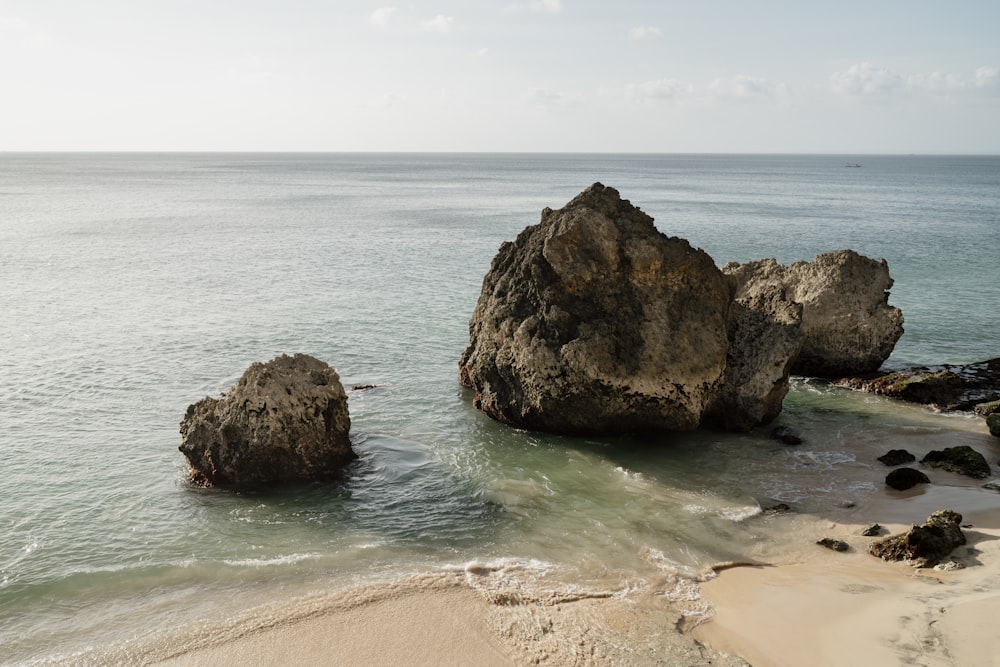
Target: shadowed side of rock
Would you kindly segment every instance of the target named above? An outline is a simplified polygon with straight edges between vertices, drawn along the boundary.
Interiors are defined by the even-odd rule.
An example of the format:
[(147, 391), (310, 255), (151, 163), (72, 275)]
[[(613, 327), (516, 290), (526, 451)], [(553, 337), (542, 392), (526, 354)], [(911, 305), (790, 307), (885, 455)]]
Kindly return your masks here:
[(182, 440), (180, 448), (191, 464), (191, 481), (204, 486), (261, 487), (284, 483), (326, 481), (337, 478), (342, 467), (356, 457), (349, 440), (350, 421), (346, 394), (336, 372), (327, 364), (308, 355), (297, 354), (292, 357), (283, 355), (267, 363), (254, 363), (222, 398), (207, 397), (189, 407), (180, 425)]
[(503, 244), (484, 280), (482, 292), (470, 323), (470, 343), (460, 361), (460, 380), (476, 392), (475, 404), (495, 419), (524, 428), (565, 433), (608, 433), (650, 430), (685, 430), (697, 427), (708, 404), (724, 380), (731, 288), (709, 256), (681, 239), (666, 236), (656, 230), (652, 218), (619, 197), (618, 191), (596, 183), (557, 211), (546, 209), (539, 224), (524, 229), (515, 242)]

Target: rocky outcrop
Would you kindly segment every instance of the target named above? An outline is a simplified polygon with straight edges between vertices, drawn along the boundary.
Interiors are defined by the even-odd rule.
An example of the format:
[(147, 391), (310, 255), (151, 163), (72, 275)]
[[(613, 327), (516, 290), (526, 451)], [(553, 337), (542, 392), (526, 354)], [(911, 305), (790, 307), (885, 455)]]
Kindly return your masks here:
[(917, 567), (931, 567), (945, 558), (957, 547), (966, 544), (966, 538), (961, 529), (962, 515), (950, 510), (941, 510), (931, 515), (923, 525), (919, 526), (914, 525), (907, 533), (890, 536), (874, 542), (869, 547), (869, 553), (886, 561), (906, 561)]
[(982, 454), (966, 445), (930, 451), (921, 461), (921, 463), (977, 479), (984, 479), (990, 476), (990, 466)]
[(850, 249), (817, 256), (812, 262), (797, 262), (789, 266), (781, 265), (773, 259), (764, 259), (743, 264), (729, 263), (722, 269), (736, 281), (737, 295), (758, 293), (765, 291), (783, 293), (788, 300), (801, 305), (801, 347), (791, 367), (793, 374), (826, 377), (835, 377), (872, 372), (878, 369), (889, 356), (903, 332), (903, 316), (899, 309), (888, 305), (888, 290), (893, 284), (886, 261), (867, 258)]
[(475, 405), (493, 418), (521, 428), (575, 434), (692, 429), (704, 423), (742, 431), (769, 422), (780, 413), (790, 372), (824, 375), (876, 369), (889, 354), (902, 331), (902, 314), (885, 303), (890, 280), (885, 264), (845, 250), (784, 267), (772, 260), (728, 265), (723, 275), (709, 256), (681, 239), (659, 233), (650, 217), (598, 182), (557, 211), (544, 209), (540, 223), (525, 229), (513, 242), (503, 243), (487, 274), (470, 325), (470, 342), (459, 363), (461, 383), (475, 391)]
[(346, 394), (336, 372), (325, 363), (307, 355), (297, 354), (292, 357), (283, 355), (269, 362), (252, 364), (229, 392), (218, 398), (207, 397), (189, 407), (180, 425), (182, 440), (180, 448), (191, 465), (190, 479), (203, 486), (258, 487), (284, 483), (334, 480), (343, 466), (355, 457), (349, 438), (350, 423)]
[(893, 398), (923, 404), (940, 411), (973, 411), (986, 418), (993, 409), (994, 402), (1000, 401), (1000, 357), (972, 364), (914, 368), (909, 370), (874, 376), (845, 377), (837, 380), (836, 384)]
[(659, 233), (650, 217), (621, 198), (617, 191), (597, 183), (559, 210), (544, 209), (540, 223), (524, 230), (514, 242), (503, 243), (484, 281), (482, 291), (470, 323), (470, 343), (459, 363), (461, 383), (475, 390), (475, 405), (497, 420), (528, 429), (578, 434), (652, 430), (685, 430), (697, 427), (724, 380), (728, 352), (727, 325), (732, 297), (729, 284), (707, 254), (691, 247), (687, 241)]

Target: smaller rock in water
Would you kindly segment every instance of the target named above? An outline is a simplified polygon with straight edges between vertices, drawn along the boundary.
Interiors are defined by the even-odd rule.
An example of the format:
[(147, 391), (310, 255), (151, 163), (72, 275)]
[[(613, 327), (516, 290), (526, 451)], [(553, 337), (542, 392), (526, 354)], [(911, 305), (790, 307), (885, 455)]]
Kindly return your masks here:
[(983, 479), (990, 476), (990, 467), (983, 455), (967, 445), (963, 445), (929, 452), (921, 461), (921, 463), (978, 479)]
[(911, 468), (899, 468), (889, 473), (886, 477), (885, 483), (892, 488), (901, 491), (909, 489), (919, 484), (931, 483), (926, 474), (918, 470)]
[(1000, 483), (996, 482), (989, 482), (982, 485), (982, 488), (995, 491), (1000, 492)]
[(879, 535), (882, 531), (882, 525), (875, 523), (868, 527), (863, 530), (861, 534), (863, 536), (870, 537)]
[(795, 445), (802, 444), (803, 440), (800, 436), (787, 426), (779, 426), (771, 431), (771, 437), (787, 445)]
[(329, 365), (308, 355), (297, 354), (292, 357), (282, 355), (267, 363), (254, 363), (221, 399), (207, 397), (189, 407), (180, 426), (182, 441), (180, 448), (191, 465), (190, 479), (200, 485), (239, 488), (258, 488), (283, 483), (330, 481), (337, 478), (342, 467), (356, 458), (349, 440), (350, 421), (346, 394), (337, 374)]
[(931, 567), (944, 559), (958, 546), (966, 544), (966, 538), (961, 529), (962, 516), (951, 510), (941, 510), (931, 515), (922, 526), (914, 526), (906, 533), (890, 536), (874, 542), (869, 546), (869, 553), (886, 561), (905, 561), (916, 567)]
[(838, 552), (845, 552), (849, 550), (849, 545), (844, 541), (832, 538), (823, 538), (816, 542), (819, 545)]
[(876, 459), (888, 466), (895, 466), (913, 462), (917, 459), (913, 454), (904, 449), (893, 449)]

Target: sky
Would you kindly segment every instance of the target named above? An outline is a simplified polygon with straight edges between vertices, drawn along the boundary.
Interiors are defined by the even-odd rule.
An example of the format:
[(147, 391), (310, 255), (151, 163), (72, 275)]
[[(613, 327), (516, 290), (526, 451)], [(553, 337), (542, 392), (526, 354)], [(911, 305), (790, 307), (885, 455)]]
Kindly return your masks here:
[(1000, 154), (1000, 2), (993, 0), (822, 2), (750, 0), (434, 0), (410, 2), (342, 0), (0, 0), (0, 151), (384, 151), (932, 154), (949, 153)]

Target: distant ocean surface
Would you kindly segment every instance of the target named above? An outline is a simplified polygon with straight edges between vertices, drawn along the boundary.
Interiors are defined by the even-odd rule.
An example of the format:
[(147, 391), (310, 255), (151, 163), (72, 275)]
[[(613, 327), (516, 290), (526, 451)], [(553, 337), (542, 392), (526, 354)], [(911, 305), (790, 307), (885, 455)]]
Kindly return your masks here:
[[(139, 662), (168, 632), (192, 633), (206, 623), (346, 586), (380, 585), (402, 575), (481, 563), (590, 588), (660, 587), (701, 613), (683, 582), (714, 561), (766, 558), (791, 547), (791, 537), (758, 516), (766, 505), (785, 501), (800, 511), (789, 521), (840, 520), (883, 489), (876, 457), (902, 442), (913, 452), (960, 444), (994, 448), (980, 419), (941, 414), (797, 378), (778, 422), (801, 432), (807, 443), (791, 449), (768, 438), (768, 428), (745, 435), (704, 432), (637, 438), (577, 439), (521, 432), (493, 422), (476, 411), (456, 372), (483, 277), (499, 245), (598, 180), (655, 218), (658, 228), (706, 250), (719, 265), (771, 256), (786, 264), (845, 247), (887, 260), (895, 283), (889, 302), (904, 310), (906, 332), (887, 366), (970, 362), (1000, 355), (1000, 158), (939, 156), (315, 154), (0, 154), (0, 664), (100, 662), (114, 655)], [(336, 367), (344, 383), (379, 385), (349, 394), (357, 461), (341, 483), (243, 495), (190, 487), (177, 426), (189, 404), (229, 388), (250, 363), (297, 352), (312, 354)]]

